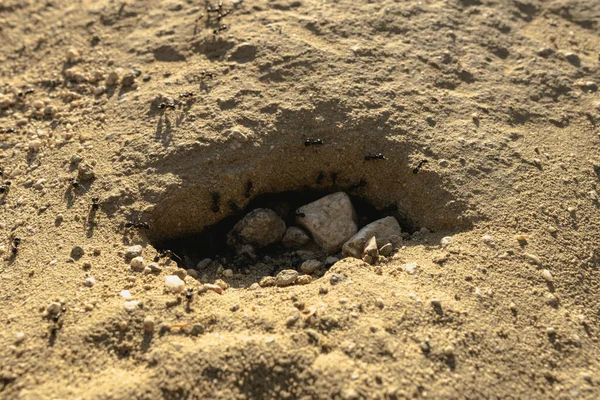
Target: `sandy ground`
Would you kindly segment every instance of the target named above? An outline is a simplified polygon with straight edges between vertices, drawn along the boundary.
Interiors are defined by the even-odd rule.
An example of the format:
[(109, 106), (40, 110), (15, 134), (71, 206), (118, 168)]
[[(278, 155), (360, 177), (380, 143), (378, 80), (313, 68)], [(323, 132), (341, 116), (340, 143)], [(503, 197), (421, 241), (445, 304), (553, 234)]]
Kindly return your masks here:
[[(322, 399), (485, 398), (594, 399), (600, 397), (599, 189), (600, 165), (600, 3), (596, 0), (424, 0), (420, 1), (292, 0), (224, 1), (222, 20), (203, 1), (3, 0), (0, 4), (0, 161), (4, 190), (0, 202), (0, 397), (4, 399), (146, 399), (243, 398)], [(375, 267), (355, 259), (342, 259), (305, 286), (248, 288), (266, 273), (249, 266), (227, 279), (210, 268), (185, 277), (186, 287), (195, 289), (192, 298), (165, 292), (164, 276), (185, 271), (167, 257), (159, 260), (160, 271), (148, 274), (131, 270), (124, 254), (129, 246), (142, 244), (144, 263), (150, 263), (157, 251), (226, 218), (267, 192), (350, 191), (385, 213), (397, 215), (407, 235), (402, 246)], [(221, 278), (231, 286), (222, 295), (201, 287)], [(127, 311), (121, 291), (129, 289), (134, 306)], [(364, 154), (382, 152), (387, 160), (364, 161)], [(183, 254), (185, 267), (195, 266), (194, 255)], [(305, 140), (319, 138), (323, 146), (304, 146)], [(130, 228), (125, 222), (147, 223), (149, 228)], [(452, 242), (443, 248), (439, 241), (449, 235)], [(412, 170), (424, 159), (428, 160), (415, 175)]]

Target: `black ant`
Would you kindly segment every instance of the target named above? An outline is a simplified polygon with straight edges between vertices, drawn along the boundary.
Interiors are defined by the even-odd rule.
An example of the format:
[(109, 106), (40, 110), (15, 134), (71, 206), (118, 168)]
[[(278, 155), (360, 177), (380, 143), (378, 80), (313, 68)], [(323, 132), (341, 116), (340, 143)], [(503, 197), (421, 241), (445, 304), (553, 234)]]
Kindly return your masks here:
[(149, 229), (150, 227), (148, 223), (146, 222), (135, 222), (127, 221), (124, 226), (126, 228), (130, 228), (145, 229)]
[(220, 33), (220, 32), (228, 30), (228, 26), (225, 24), (220, 24), (217, 28), (213, 30), (213, 33), (216, 34)]
[(334, 185), (335, 187), (336, 183), (338, 177), (338, 173), (334, 172), (332, 172), (331, 175), (331, 180), (333, 185)]
[(220, 207), (219, 204), (221, 195), (217, 192), (213, 192), (211, 196), (212, 196), (212, 206), (211, 210), (216, 213), (220, 211)]
[(0, 129), (0, 133), (16, 133), (16, 128), (11, 127), (11, 128), (4, 129)]
[(12, 184), (11, 181), (5, 181), (3, 185), (1, 186), (0, 187), (0, 194), (8, 193), (11, 185)]
[(35, 93), (35, 89), (31, 88), (28, 88), (30, 89), (25, 90), (24, 94), (26, 95)]
[(160, 261), (161, 258), (168, 258), (173, 259), (173, 257), (180, 261), (182, 261), (182, 259), (170, 250), (166, 250), (159, 252), (154, 258), (154, 262), (156, 262)]
[(323, 145), (324, 143), (322, 139), (306, 139), (304, 143), (305, 147), (319, 145)]
[(300, 218), (302, 218), (306, 217), (306, 214), (297, 210), (295, 212), (295, 217)]
[(190, 301), (192, 300), (193, 292), (194, 289), (192, 288), (187, 288), (185, 296), (188, 301)]
[(204, 70), (201, 71), (201, 76), (202, 78), (207, 77), (211, 79), (215, 77), (214, 73), (211, 72), (207, 72)]
[(99, 197), (93, 197), (92, 200), (92, 205), (91, 207), (93, 211), (97, 211), (99, 208)]
[(67, 180), (69, 181), (72, 188), (76, 189), (80, 187), (80, 183), (73, 177), (71, 177)]
[(354, 184), (349, 187), (349, 191), (353, 191), (359, 188), (363, 187), (367, 185), (367, 181), (363, 179), (361, 179), (358, 183)]
[(187, 91), (189, 92), (184, 92), (179, 94), (179, 97), (182, 98), (188, 98), (188, 99), (193, 97), (195, 93)]
[(325, 176), (324, 172), (322, 170), (318, 175), (315, 182), (317, 184), (321, 184)]
[(245, 196), (246, 198), (250, 198), (252, 189), (253, 187), (253, 182), (250, 180), (248, 180), (246, 184), (245, 191)]
[(3, 177), (4, 175), (4, 168), (2, 167), (0, 167), (0, 177)]
[(365, 161), (378, 160), (386, 160), (386, 157), (381, 153), (374, 153), (376, 154), (367, 153), (364, 157)]
[(169, 109), (174, 110), (176, 109), (176, 105), (173, 103), (171, 103), (161, 102), (158, 106), (159, 109)]
[(424, 164), (428, 162), (426, 159), (422, 159), (414, 169), (412, 170), (413, 174), (417, 174), (423, 165)]
[(18, 248), (21, 242), (21, 238), (17, 237), (14, 237), (12, 245), (11, 250), (14, 255), (16, 255), (18, 251)]

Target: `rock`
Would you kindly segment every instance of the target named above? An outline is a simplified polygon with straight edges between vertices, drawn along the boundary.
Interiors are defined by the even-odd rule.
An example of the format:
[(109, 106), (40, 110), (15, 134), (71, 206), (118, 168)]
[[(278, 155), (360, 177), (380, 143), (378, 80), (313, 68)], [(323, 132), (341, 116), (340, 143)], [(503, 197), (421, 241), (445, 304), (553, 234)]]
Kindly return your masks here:
[(258, 208), (245, 215), (233, 228), (227, 235), (227, 242), (232, 248), (237, 244), (250, 244), (259, 248), (267, 246), (280, 240), (286, 230), (286, 224), (276, 212), (270, 209), (262, 208)]
[(114, 86), (118, 83), (119, 79), (119, 74), (115, 71), (111, 72), (110, 72), (107, 77), (105, 82), (108, 87), (110, 87)]
[(275, 277), (271, 276), (265, 276), (259, 281), (259, 285), (264, 288), (265, 287), (270, 287), (275, 285), (276, 281)]
[(194, 324), (192, 327), (191, 333), (193, 336), (197, 336), (202, 334), (205, 332), (205, 328), (204, 325), (200, 324)]
[(143, 249), (141, 245), (136, 245), (128, 247), (125, 254), (126, 258), (131, 259), (140, 256), (142, 253)]
[(85, 164), (81, 164), (78, 168), (78, 180), (82, 182), (90, 181), (91, 180), (95, 179), (95, 173), (92, 166), (90, 164), (84, 163)]
[(322, 267), (324, 265), (318, 260), (313, 260), (308, 260), (303, 262), (300, 268), (305, 274), (311, 274)]
[(197, 263), (196, 269), (198, 270), (202, 270), (206, 268), (211, 262), (212, 264), (212, 259), (208, 258), (206, 258)]
[(135, 301), (128, 301), (124, 302), (124, 309), (129, 312), (135, 311), (136, 309), (141, 308), (143, 303), (141, 301), (137, 301), (133, 300)]
[(215, 280), (215, 284), (223, 290), (225, 290), (229, 288), (229, 284), (224, 281), (220, 279), (216, 279), (218, 280)]
[(223, 269), (222, 275), (225, 277), (230, 278), (234, 276), (233, 270), (229, 269), (225, 269), (224, 271)]
[(333, 253), (339, 250), (342, 244), (357, 233), (356, 214), (348, 195), (342, 192), (337, 192), (301, 207), (297, 211), (296, 222), (310, 233), (315, 243), (328, 253)]
[(372, 236), (367, 242), (364, 248), (362, 255), (362, 260), (369, 264), (373, 264), (377, 261), (379, 257), (379, 253), (377, 245), (377, 241), (375, 236)]
[(333, 285), (331, 286), (336, 285), (347, 279), (348, 278), (344, 275), (336, 273), (332, 273), (330, 277), (330, 284)]
[(407, 263), (402, 265), (402, 266), (404, 270), (410, 274), (414, 274), (415, 271), (418, 266), (419, 265), (415, 262), (411, 262)]
[(121, 85), (124, 87), (131, 87), (135, 82), (136, 74), (132, 71), (127, 73), (126, 73), (121, 80)]
[(155, 328), (155, 322), (153, 317), (149, 316), (148, 316), (144, 319), (143, 324), (143, 329), (144, 333), (148, 334), (153, 332)]
[(529, 253), (525, 253), (522, 255), (524, 259), (533, 265), (540, 265), (542, 264), (541, 260), (537, 255)]
[(133, 270), (143, 270), (144, 268), (144, 259), (140, 256), (136, 257), (135, 257), (130, 261), (130, 265)]
[(129, 290), (122, 290), (120, 293), (120, 295), (123, 299), (128, 300), (132, 299), (133, 297)]
[(379, 254), (382, 256), (386, 257), (390, 256), (393, 250), (393, 246), (392, 243), (387, 243), (379, 249)]
[(248, 289), (249, 290), (256, 290), (260, 288), (261, 287), (259, 283), (254, 282), (254, 283), (249, 286)]
[(325, 260), (325, 265), (329, 266), (334, 264), (338, 262), (339, 260), (339, 258), (331, 256), (328, 256)]
[(94, 286), (95, 282), (95, 279), (92, 277), (87, 277), (83, 283), (83, 285), (87, 287), (91, 287)]
[(309, 275), (299, 275), (296, 279), (295, 283), (299, 285), (304, 285), (308, 284), (312, 282), (312, 277)]
[(548, 282), (550, 283), (553, 282), (553, 277), (551, 273), (548, 269), (543, 269), (541, 273), (543, 278)]
[(73, 48), (69, 48), (66, 52), (65, 57), (66, 55), (67, 62), (71, 63), (76, 61), (79, 59), (80, 55), (77, 49)]
[(186, 270), (180, 269), (174, 270), (173, 275), (179, 276), (178, 277), (183, 280), (187, 275), (187, 274)]
[(289, 270), (283, 270), (276, 276), (275, 280), (275, 284), (280, 287), (283, 287), (291, 285), (294, 283), (298, 276), (298, 272), (295, 270), (287, 269)]
[(288, 227), (281, 240), (282, 244), (287, 248), (297, 248), (301, 247), (305, 245), (310, 241), (310, 237), (301, 229), (297, 227), (291, 226), (293, 227)]
[(188, 276), (192, 277), (194, 279), (198, 279), (199, 277), (199, 275), (197, 271), (193, 269), (187, 269), (186, 271)]
[(153, 262), (146, 267), (150, 269), (150, 272), (155, 273), (159, 273), (163, 270), (162, 269), (157, 263)]
[(388, 239), (393, 246), (393, 247), (397, 249), (400, 248), (403, 244), (403, 240), (402, 236), (398, 235), (390, 235), (388, 238)]
[(175, 293), (179, 293), (183, 291), (184, 290), (185, 282), (178, 276), (174, 275), (170, 275), (165, 277), (165, 289), (170, 292)]
[(21, 343), (25, 340), (26, 336), (24, 332), (19, 332), (16, 334), (15, 343), (17, 345)]
[(57, 302), (54, 302), (49, 304), (46, 310), (48, 314), (52, 316), (60, 313), (62, 309), (62, 307), (61, 303)]
[(493, 238), (489, 235), (486, 235), (482, 236), (482, 241), (487, 245), (491, 247), (495, 247), (496, 245), (496, 244)]
[(579, 66), (581, 62), (580, 57), (576, 54), (571, 52), (567, 52), (566, 54), (565, 52), (565, 57), (568, 62), (575, 66)]
[(441, 248), (443, 249), (449, 246), (452, 242), (452, 237), (448, 236), (444, 237), (443, 237), (440, 242)]
[(392, 236), (400, 236), (401, 230), (398, 221), (393, 217), (385, 217), (367, 225), (352, 237), (343, 245), (342, 250), (343, 255), (347, 257), (350, 256), (357, 258), (361, 258), (365, 245), (370, 238), (376, 237), (378, 241), (383, 242), (379, 245), (383, 246), (388, 241), (392, 242), (389, 238)]
[[(215, 284), (204, 284), (203, 287), (203, 291), (211, 290), (219, 294), (222, 294), (224, 289), (221, 287)], [(200, 292), (200, 289), (199, 290)]]
[(80, 259), (85, 253), (84, 249), (80, 246), (74, 246), (71, 251), (70, 253), (70, 257), (76, 260)]

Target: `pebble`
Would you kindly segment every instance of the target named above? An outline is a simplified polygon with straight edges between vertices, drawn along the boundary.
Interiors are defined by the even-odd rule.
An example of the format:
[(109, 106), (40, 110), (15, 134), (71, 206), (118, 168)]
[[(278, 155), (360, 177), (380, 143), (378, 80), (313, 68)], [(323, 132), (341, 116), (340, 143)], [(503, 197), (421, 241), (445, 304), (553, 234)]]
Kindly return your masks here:
[[(213, 291), (219, 294), (222, 294), (224, 289), (221, 287), (215, 284), (205, 284), (203, 285), (204, 291), (209, 290)], [(200, 288), (199, 291), (200, 293)]]
[(547, 335), (550, 336), (556, 336), (557, 332), (555, 328), (551, 327), (548, 327), (546, 330)]
[(548, 269), (543, 269), (541, 273), (542, 277), (548, 282), (553, 282), (554, 279), (551, 273)]
[(298, 272), (295, 270), (287, 269), (289, 270), (283, 270), (277, 274), (276, 278), (275, 279), (275, 284), (280, 287), (283, 287), (291, 285), (294, 283), (298, 276)]
[(57, 302), (53, 302), (49, 304), (46, 310), (49, 315), (56, 315), (60, 313), (62, 308), (62, 307), (61, 303)]
[(37, 100), (32, 103), (32, 106), (38, 110), (39, 110), (45, 107), (45, 106), (44, 102), (40, 100)]
[(509, 305), (509, 308), (513, 313), (517, 312), (517, 305), (513, 302), (512, 301)]
[(232, 306), (231, 305), (230, 310), (233, 312), (235, 312), (239, 310), (240, 308), (239, 304), (236, 304)]
[(276, 279), (272, 276), (263, 276), (259, 282), (259, 285), (264, 288), (265, 287), (275, 286)]
[(347, 277), (346, 276), (341, 274), (333, 273), (330, 277), (330, 285), (334, 286), (335, 285), (336, 285), (347, 279)]
[(116, 85), (119, 80), (119, 74), (115, 71), (111, 72), (110, 72), (107, 77), (105, 82), (107, 86), (111, 87)]
[(281, 240), (282, 244), (287, 248), (298, 248), (303, 246), (309, 243), (310, 238), (305, 231), (300, 228), (293, 226), (287, 228)]
[(150, 272), (156, 273), (160, 273), (162, 270), (162, 269), (157, 263), (153, 262), (146, 267), (149, 268)]
[(212, 259), (208, 258), (206, 258), (197, 263), (196, 269), (198, 270), (202, 270), (209, 266), (210, 263), (212, 263)]
[(307, 274), (311, 274), (322, 267), (323, 263), (318, 260), (312, 259), (303, 262), (300, 268), (303, 273)]
[(342, 249), (342, 254), (346, 257), (350, 257), (361, 258), (366, 244), (372, 237), (376, 237), (378, 241), (378, 247), (381, 247), (392, 240), (388, 239), (392, 236), (400, 236), (401, 232), (400, 226), (397, 220), (393, 217), (385, 217), (369, 224), (364, 227), (343, 244)]
[(121, 85), (124, 87), (132, 87), (135, 82), (136, 75), (135, 72), (131, 71), (125, 74), (121, 80)]
[(377, 298), (375, 301), (376, 308), (377, 307), (381, 309), (385, 308), (384, 307), (384, 303), (382, 298)]
[(6, 250), (6, 246), (2, 244), (1, 246), (0, 244), (0, 255), (1, 255), (5, 254)]
[(454, 355), (455, 349), (453, 345), (449, 345), (444, 348), (444, 355), (447, 357), (451, 357)]
[(386, 257), (390, 256), (393, 250), (393, 246), (392, 243), (387, 243), (379, 249), (379, 254), (382, 256)]
[(82, 257), (85, 253), (84, 249), (80, 246), (74, 246), (71, 251), (70, 253), (70, 257), (71, 257), (74, 259), (78, 259)]
[(120, 293), (121, 297), (126, 300), (129, 300), (133, 298), (133, 297), (129, 290), (122, 290)]
[(31, 140), (28, 145), (29, 150), (33, 152), (37, 152), (40, 150), (42, 143), (40, 140), (36, 139), (35, 140)]
[(124, 309), (129, 312), (131, 312), (137, 309), (137, 308), (141, 308), (141, 307), (143, 303), (140, 301), (127, 301), (125, 302), (124, 303)]
[(144, 259), (140, 256), (138, 256), (131, 259), (130, 264), (131, 268), (135, 270), (143, 270), (145, 265), (144, 264)]
[(203, 334), (205, 332), (205, 328), (204, 325), (200, 324), (194, 324), (192, 327), (191, 331), (191, 335), (196, 336)]
[(282, 218), (273, 210), (265, 208), (258, 208), (245, 215), (233, 228), (227, 235), (227, 242), (232, 248), (237, 244), (249, 244), (259, 248), (278, 242), (282, 237), (286, 230), (286, 225)]
[(580, 57), (576, 54), (572, 52), (567, 52), (566, 54), (565, 52), (565, 57), (569, 63), (576, 66), (579, 65), (580, 61)]
[(173, 274), (177, 276), (181, 279), (184, 280), (187, 275), (187, 271), (182, 269), (178, 269), (174, 271)]
[(170, 276), (165, 276), (165, 289), (170, 292), (177, 293), (181, 293), (184, 289), (185, 283), (179, 276), (173, 275), (168, 275)]
[(67, 60), (67, 61), (71, 63), (76, 61), (79, 59), (80, 55), (77, 49), (73, 48), (69, 48), (66, 52), (65, 56)]
[(234, 276), (233, 270), (231, 269), (225, 269), (224, 271), (223, 269), (222, 275), (225, 277), (230, 278)]
[(339, 258), (331, 256), (328, 256), (325, 260), (325, 265), (329, 266), (334, 264), (338, 262), (339, 260)]
[(143, 324), (143, 331), (146, 333), (151, 333), (154, 331), (155, 327), (155, 321), (153, 317), (149, 316), (148, 316), (144, 319)]
[(85, 164), (80, 164), (78, 168), (78, 180), (82, 182), (90, 181), (91, 180), (95, 179), (96, 176), (93, 168), (90, 164), (84, 163)]
[(449, 246), (452, 242), (452, 237), (448, 236), (444, 237), (443, 237), (440, 242), (441, 248), (443, 249)]
[(198, 279), (199, 277), (199, 275), (197, 271), (193, 269), (187, 269), (186, 271), (188, 276), (192, 277), (194, 279)]
[(308, 275), (300, 275), (296, 278), (295, 283), (299, 285), (304, 285), (309, 284), (311, 283), (313, 279), (312, 276)]
[(529, 253), (525, 253), (522, 255), (525, 260), (534, 265), (541, 265), (541, 260), (537, 255)]
[(23, 342), (24, 341), (26, 337), (24, 332), (19, 332), (16, 334), (15, 343), (15, 344), (19, 344)]
[(260, 288), (261, 287), (259, 283), (256, 282), (252, 284), (248, 287), (248, 290), (256, 290)]
[(406, 272), (413, 275), (419, 265), (415, 262), (410, 262), (402, 265), (402, 267)]
[(225, 290), (229, 288), (229, 284), (224, 281), (220, 279), (216, 279), (214, 283), (223, 290)]
[(378, 260), (379, 256), (379, 252), (377, 244), (377, 240), (375, 236), (372, 236), (366, 243), (362, 255), (362, 260), (369, 264), (373, 264)]
[(86, 278), (83, 284), (83, 285), (87, 287), (91, 287), (94, 286), (95, 282), (95, 279), (93, 277), (90, 277)]
[[(356, 214), (349, 197), (346, 193), (341, 192), (337, 192), (300, 207), (297, 211), (296, 223), (308, 231), (317, 245), (327, 253), (333, 253), (339, 250), (341, 246), (357, 232), (358, 228), (354, 218)], [(364, 247), (364, 242), (358, 251), (357, 258), (359, 257)]]
[(515, 236), (516, 240), (521, 243), (527, 243), (527, 237), (524, 235), (520, 234)]
[(487, 245), (491, 247), (495, 247), (495, 242), (492, 236), (488, 235), (484, 235), (483, 237), (482, 235), (482, 241)]
[(141, 245), (136, 245), (128, 247), (125, 254), (126, 258), (132, 258), (140, 256), (142, 253), (143, 249)]

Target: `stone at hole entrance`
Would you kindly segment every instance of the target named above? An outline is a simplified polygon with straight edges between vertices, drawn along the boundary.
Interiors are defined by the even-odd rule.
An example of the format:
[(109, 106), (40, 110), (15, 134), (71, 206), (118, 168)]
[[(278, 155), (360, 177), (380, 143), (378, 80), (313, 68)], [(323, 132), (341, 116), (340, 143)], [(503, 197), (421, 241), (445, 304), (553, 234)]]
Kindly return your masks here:
[(385, 217), (369, 224), (364, 227), (344, 244), (342, 248), (342, 252), (345, 257), (350, 257), (361, 258), (365, 245), (372, 237), (376, 237), (379, 247), (387, 244), (392, 236), (399, 236), (401, 232), (400, 226), (397, 220), (393, 217)]
[(280, 240), (286, 230), (285, 222), (279, 216), (276, 212), (270, 209), (262, 208), (258, 208), (245, 215), (233, 228), (227, 235), (227, 244), (231, 247), (243, 244), (249, 244), (260, 248), (276, 242)]

